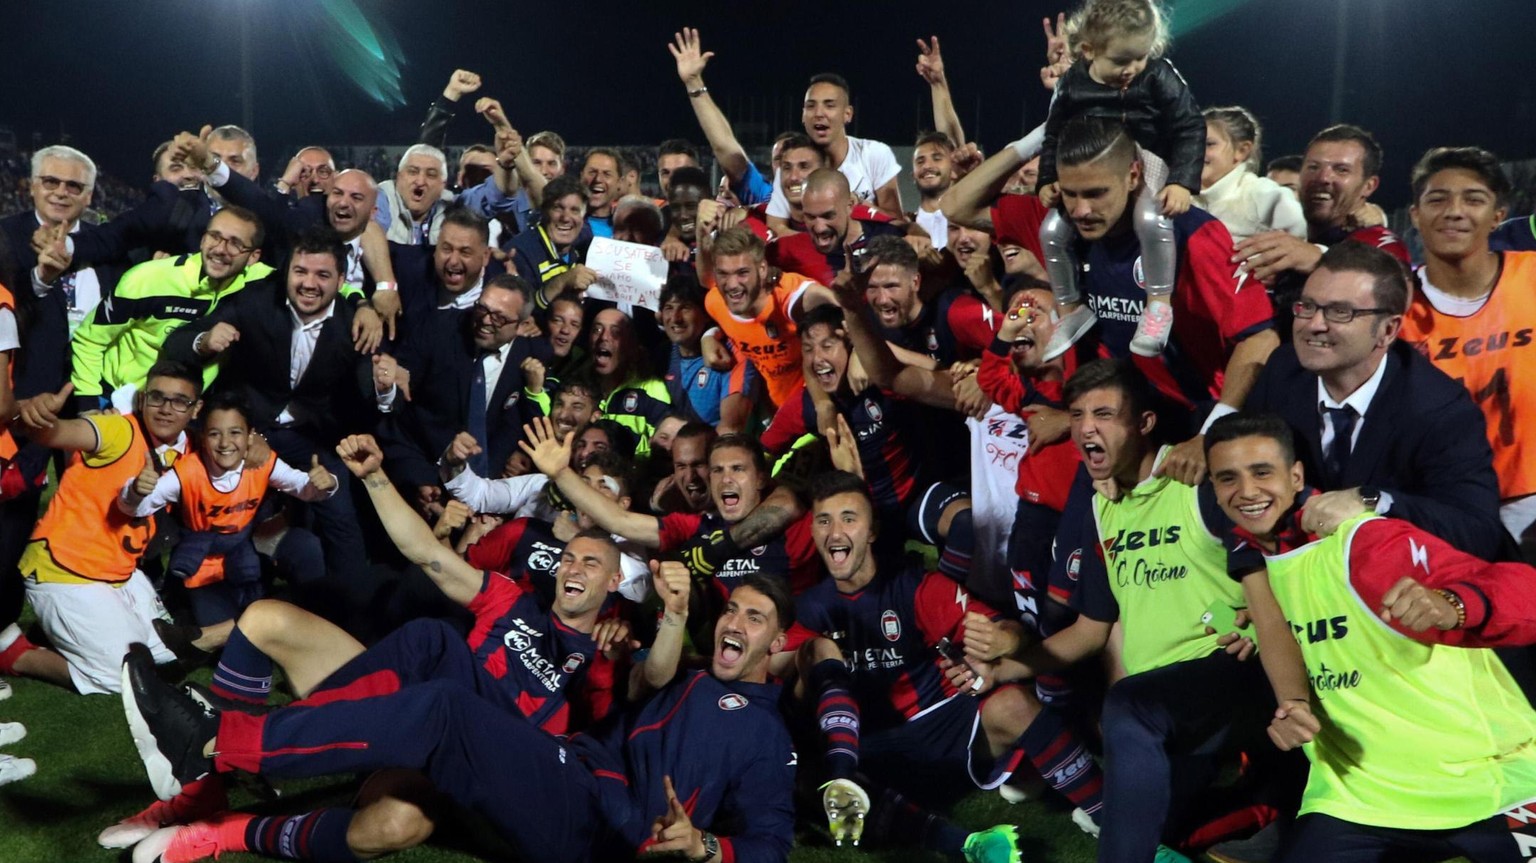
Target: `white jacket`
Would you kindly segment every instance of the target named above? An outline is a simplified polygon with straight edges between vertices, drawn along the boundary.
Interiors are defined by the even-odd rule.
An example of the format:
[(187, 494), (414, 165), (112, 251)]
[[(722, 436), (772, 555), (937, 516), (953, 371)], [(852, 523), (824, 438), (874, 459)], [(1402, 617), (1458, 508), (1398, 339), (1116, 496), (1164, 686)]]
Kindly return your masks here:
[(1301, 205), (1292, 191), (1267, 178), (1255, 175), (1244, 165), (1239, 165), (1193, 199), (1194, 205), (1211, 213), (1227, 227), (1235, 243), (1269, 230), (1282, 230), (1304, 240), (1308, 235)]

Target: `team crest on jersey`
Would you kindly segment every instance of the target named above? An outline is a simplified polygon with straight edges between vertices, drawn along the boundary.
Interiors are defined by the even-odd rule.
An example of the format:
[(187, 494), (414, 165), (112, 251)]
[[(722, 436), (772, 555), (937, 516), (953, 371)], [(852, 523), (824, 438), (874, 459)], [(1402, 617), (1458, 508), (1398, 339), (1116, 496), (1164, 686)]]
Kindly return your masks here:
[(748, 705), (748, 701), (745, 697), (735, 693), (727, 693), (718, 700), (718, 706), (723, 710), (732, 711), (744, 708)]
[(938, 350), (939, 344), (936, 332), (930, 328), (927, 332), (926, 344), (928, 351), (933, 352)]
[(627, 413), (634, 413), (638, 407), (639, 394), (635, 392), (630, 392), (626, 394), (622, 404), (623, 411)]
[(1143, 264), (1142, 257), (1138, 256), (1134, 262), (1132, 271), (1133, 279), (1138, 288), (1146, 290), (1146, 283)]
[(755, 547), (751, 550), (751, 554), (755, 556), (760, 556), (766, 552), (768, 547), (766, 544)]
[(701, 389), (707, 386), (709, 375), (708, 368), (701, 368), (697, 374), (696, 379), (696, 386)]
[(901, 628), (900, 619), (893, 610), (887, 609), (882, 613), (880, 621), (881, 631), (888, 641), (895, 642), (899, 640), (901, 635)]
[(769, 322), (764, 324), (764, 329), (768, 339), (776, 341), (779, 337), (778, 329), (774, 323)]
[(1082, 553), (1082, 549), (1075, 549), (1069, 556), (1066, 569), (1066, 573), (1069, 579), (1074, 582), (1078, 581), (1081, 563)]
[(582, 654), (574, 653), (567, 656), (562, 666), (562, 670), (567, 674), (571, 674), (576, 672), (584, 662), (585, 658)]
[(879, 406), (871, 399), (866, 399), (865, 406), (866, 410), (872, 421), (879, 423), (883, 420), (883, 413)]
[(521, 393), (516, 391), (512, 392), (503, 403), (503, 410), (510, 409), (519, 401)]

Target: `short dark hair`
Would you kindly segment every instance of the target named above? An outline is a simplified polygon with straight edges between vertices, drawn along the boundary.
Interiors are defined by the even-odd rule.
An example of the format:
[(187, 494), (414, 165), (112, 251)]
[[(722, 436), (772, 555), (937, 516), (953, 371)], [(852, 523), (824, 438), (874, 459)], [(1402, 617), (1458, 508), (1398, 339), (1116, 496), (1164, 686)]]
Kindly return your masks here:
[(840, 75), (835, 73), (825, 72), (813, 75), (808, 82), (807, 89), (818, 84), (829, 84), (840, 88), (844, 93), (846, 98), (851, 101), (851, 89), (846, 79)]
[(673, 435), (673, 441), (684, 438), (703, 438), (707, 444), (712, 444), (716, 434), (715, 428), (706, 423), (698, 421), (688, 421)]
[(622, 553), (617, 542), (611, 534), (596, 527), (579, 530), (572, 538), (571, 543), (578, 539), (586, 539), (600, 542), (608, 547), (612, 564), (616, 570), (622, 570), (621, 563), (621, 557)]
[(461, 204), (452, 204), (444, 211), (441, 226), (453, 225), (473, 230), (484, 244), (490, 245), (489, 223)]
[(810, 137), (802, 132), (793, 131), (782, 134), (779, 139), (782, 143), (779, 150), (780, 154), (792, 149), (809, 149), (816, 152), (824, 165), (826, 156)]
[(1362, 147), (1364, 154), (1361, 166), (1365, 177), (1369, 178), (1378, 175), (1383, 163), (1384, 154), (1381, 146), (1370, 132), (1358, 126), (1350, 124), (1335, 124), (1317, 133), (1307, 144), (1308, 152), (1316, 143), (1327, 142), (1355, 142)]
[(872, 514), (875, 513), (873, 499), (865, 480), (857, 475), (846, 471), (835, 470), (817, 475), (812, 479), (809, 489), (809, 497), (813, 505), (821, 501), (840, 494), (853, 493), (864, 497), (868, 503)]
[[(621, 454), (628, 458), (632, 458), (637, 448), (639, 441), (638, 435), (632, 430), (615, 420), (604, 417), (592, 421), (586, 428), (598, 428), (607, 436), (610, 446), (610, 450)], [(586, 430), (582, 429), (578, 433), (578, 437)]]
[(1207, 457), (1215, 445), (1244, 437), (1256, 436), (1270, 438), (1280, 445), (1287, 466), (1296, 462), (1296, 451), (1293, 432), (1288, 424), (1275, 413), (1240, 411), (1222, 417), (1211, 424), (1204, 435), (1203, 447)]
[(593, 156), (605, 156), (613, 160), (617, 171), (622, 175), (625, 171), (628, 164), (624, 155), (618, 150), (613, 148), (600, 146), (588, 149), (584, 155), (582, 161), (583, 169)]
[(945, 133), (938, 131), (927, 131), (918, 135), (914, 143), (914, 150), (928, 144), (934, 144), (939, 146), (947, 152), (951, 151), (956, 147), (956, 143)]
[(1304, 155), (1294, 154), (1277, 157), (1269, 161), (1265, 169), (1266, 174), (1275, 171), (1287, 171), (1299, 173), (1304, 163)]
[(620, 484), (620, 496), (631, 496), (635, 485), (635, 469), (632, 460), (615, 449), (599, 451), (591, 455), (581, 469), (596, 467), (606, 475), (612, 477)]
[(212, 393), (204, 403), (200, 415), (204, 421), (216, 411), (237, 411), (245, 421), (247, 426), (251, 426), (251, 414), (247, 400), (236, 390), (227, 389)]
[(670, 155), (685, 155), (691, 158), (695, 163), (699, 163), (699, 153), (697, 148), (687, 140), (678, 138), (664, 140), (658, 147), (658, 158)]
[(346, 265), (348, 258), (346, 246), (336, 231), (325, 224), (318, 224), (307, 228), (298, 234), (291, 248), (290, 261), (300, 255), (317, 254), (329, 255), (333, 257), (339, 276), (344, 278)]
[(915, 250), (903, 237), (895, 235), (879, 235), (869, 240), (865, 247), (867, 256), (877, 261), (879, 265), (892, 265), (911, 273), (919, 272), (920, 261)]
[(585, 321), (585, 308), (582, 296), (571, 290), (563, 290), (548, 302), (548, 307), (551, 312), (557, 304), (566, 304), (574, 306), (582, 313), (583, 321)]
[(523, 298), (525, 311), (531, 309), (533, 290), (527, 280), (514, 273), (501, 273), (486, 281), (483, 289), (497, 288), (515, 292)]
[(827, 325), (834, 331), (846, 329), (844, 314), (842, 309), (834, 303), (827, 303), (815, 307), (803, 313), (798, 324), (799, 335), (803, 338), (808, 338), (811, 330), (817, 325)]
[(167, 377), (184, 381), (192, 384), (195, 398), (201, 399), (203, 391), (203, 374), (201, 369), (196, 369), (187, 364), (171, 360), (158, 360), (149, 370), (145, 378), (147, 388), (149, 381), (159, 377)]
[(1476, 174), (1495, 196), (1495, 206), (1503, 205), (1511, 190), (1511, 186), (1501, 167), (1496, 155), (1484, 148), (1469, 147), (1439, 147), (1428, 150), (1414, 167), (1411, 174), (1411, 183), (1414, 204), (1418, 202), (1432, 176), (1444, 170), (1459, 169)]
[(601, 403), (604, 394), (599, 384), (588, 373), (577, 373), (561, 379), (551, 396), (551, 404), (566, 392), (580, 393), (589, 396), (595, 405)]
[(1406, 313), (1410, 291), (1408, 278), (1401, 261), (1374, 245), (1348, 239), (1330, 246), (1318, 262), (1317, 269), (1326, 269), (1332, 272), (1356, 272), (1368, 274), (1373, 279), (1372, 293), (1374, 305), (1393, 314)]
[(264, 224), (258, 215), (250, 209), (236, 205), (226, 203), (219, 211), (219, 213), (227, 213), (236, 218), (249, 224), (253, 227), (253, 236), (252, 245), (257, 248), (261, 248), (265, 244), (266, 233)]
[(543, 190), (543, 195), (540, 207), (541, 213), (547, 216), (553, 210), (554, 204), (566, 197), (574, 195), (581, 199), (583, 208), (586, 200), (585, 189), (578, 177), (570, 174), (563, 174), (553, 179), (548, 181)]
[(1151, 386), (1143, 373), (1127, 359), (1106, 359), (1093, 360), (1081, 366), (1066, 382), (1063, 392), (1063, 402), (1069, 407), (1087, 393), (1102, 389), (1115, 389), (1121, 392), (1131, 412), (1137, 416), (1156, 409), (1156, 399)]
[(782, 578), (759, 572), (753, 572), (740, 579), (734, 589), (749, 588), (770, 599), (774, 606), (778, 627), (781, 631), (789, 629), (796, 620), (795, 604), (787, 586), (787, 572)]
[(1090, 163), (1106, 157), (1113, 157), (1118, 165), (1121, 161), (1128, 167), (1136, 158), (1135, 143), (1124, 127), (1117, 121), (1083, 114), (1074, 117), (1064, 125), (1058, 138), (1057, 161), (1058, 166), (1073, 166)]
[(762, 450), (751, 437), (740, 433), (719, 434), (711, 444), (709, 451), (711, 455), (718, 450), (733, 448), (747, 451), (751, 456), (753, 462), (760, 475), (765, 479), (769, 477), (768, 465)]
[(670, 174), (669, 189), (676, 189), (682, 186), (694, 186), (700, 189), (707, 197), (710, 190), (710, 185), (708, 177), (702, 169), (694, 166), (686, 166), (677, 169)]
[(696, 275), (681, 272), (670, 276), (661, 291), (658, 301), (658, 308), (665, 307), (668, 303), (673, 301), (704, 308), (706, 293)]

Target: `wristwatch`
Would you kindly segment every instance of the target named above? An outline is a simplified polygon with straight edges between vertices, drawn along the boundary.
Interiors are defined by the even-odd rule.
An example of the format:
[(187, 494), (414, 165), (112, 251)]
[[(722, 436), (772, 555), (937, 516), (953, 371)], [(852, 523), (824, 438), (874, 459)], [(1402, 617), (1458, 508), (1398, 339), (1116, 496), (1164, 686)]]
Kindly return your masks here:
[(705, 852), (703, 856), (690, 859), (690, 863), (705, 863), (710, 860), (714, 859), (720, 855), (721, 848), (719, 839), (712, 833), (706, 831), (701, 833), (701, 840), (705, 848)]
[(1381, 492), (1379, 488), (1372, 486), (1363, 486), (1358, 490), (1363, 504), (1370, 512), (1376, 512), (1380, 502), (1381, 496)]

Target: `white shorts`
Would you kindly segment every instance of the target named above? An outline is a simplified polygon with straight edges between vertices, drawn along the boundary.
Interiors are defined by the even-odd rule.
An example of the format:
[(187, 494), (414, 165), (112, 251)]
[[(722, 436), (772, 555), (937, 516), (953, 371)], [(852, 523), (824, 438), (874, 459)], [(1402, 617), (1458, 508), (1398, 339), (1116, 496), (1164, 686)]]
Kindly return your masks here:
[(146, 576), (136, 569), (129, 580), (118, 588), (107, 584), (42, 583), (26, 580), (26, 594), (42, 628), (58, 652), (66, 658), (74, 686), (82, 694), (119, 693), (121, 689), (121, 668), (130, 643), (139, 642), (149, 646), (157, 663), (171, 662), (175, 658), (154, 631), (151, 621), (156, 617), (167, 617), (163, 604)]

